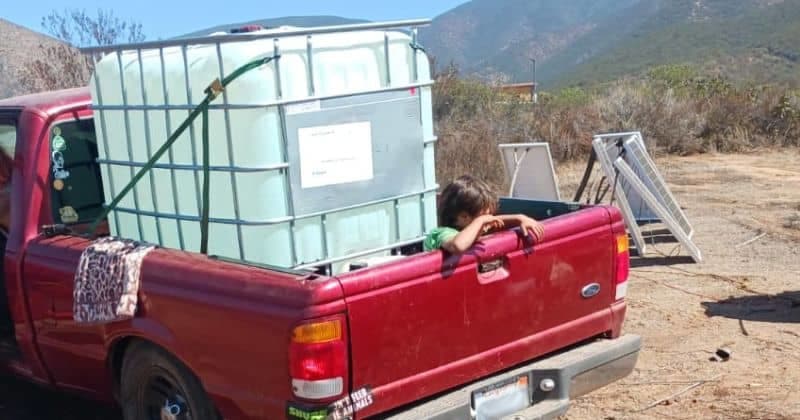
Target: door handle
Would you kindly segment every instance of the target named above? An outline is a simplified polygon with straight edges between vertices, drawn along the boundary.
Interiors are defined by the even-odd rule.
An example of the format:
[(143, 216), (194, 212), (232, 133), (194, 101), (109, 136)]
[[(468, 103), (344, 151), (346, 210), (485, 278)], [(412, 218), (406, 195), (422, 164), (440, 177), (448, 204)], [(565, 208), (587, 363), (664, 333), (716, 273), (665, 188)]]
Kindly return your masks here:
[(510, 276), (510, 272), (506, 268), (506, 262), (505, 257), (493, 260), (479, 263), (477, 269), (478, 274), (477, 277), (479, 283), (484, 285), (504, 280)]
[(501, 257), (500, 259), (492, 260), (493, 261), (483, 262), (479, 263), (477, 269), (479, 274), (484, 274), (498, 270), (504, 266), (504, 261)]

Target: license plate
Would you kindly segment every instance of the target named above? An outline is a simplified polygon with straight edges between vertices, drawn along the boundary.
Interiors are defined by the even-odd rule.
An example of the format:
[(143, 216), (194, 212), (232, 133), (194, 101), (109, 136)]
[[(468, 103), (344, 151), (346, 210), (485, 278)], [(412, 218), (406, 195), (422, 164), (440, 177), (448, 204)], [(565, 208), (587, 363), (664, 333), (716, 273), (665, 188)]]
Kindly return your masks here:
[(476, 420), (492, 420), (501, 418), (522, 410), (530, 406), (530, 392), (529, 385), (530, 381), (528, 375), (525, 374), (512, 377), (508, 379), (479, 389), (472, 392), (471, 399), (472, 417)]

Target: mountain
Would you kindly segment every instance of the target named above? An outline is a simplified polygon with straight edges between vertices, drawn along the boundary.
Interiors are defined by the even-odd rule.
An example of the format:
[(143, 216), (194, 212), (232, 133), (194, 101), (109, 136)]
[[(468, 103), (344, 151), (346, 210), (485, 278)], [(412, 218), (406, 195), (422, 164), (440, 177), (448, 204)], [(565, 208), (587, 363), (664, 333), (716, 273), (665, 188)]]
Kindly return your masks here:
[(654, 65), (679, 62), (714, 68), (733, 77), (762, 79), (766, 81), (800, 80), (797, 57), (800, 52), (800, 19), (800, 0), (571, 0), (474, 0), (436, 17), (430, 27), (421, 32), (421, 40), (439, 66), (455, 63), (463, 74), (491, 80), (529, 81), (531, 77), (531, 58), (536, 59), (538, 81), (546, 88), (579, 83), (588, 84), (615, 79), (627, 74), (637, 74)]
[(0, 98), (4, 98), (27, 93), (18, 83), (18, 73), (25, 64), (37, 57), (41, 45), (54, 45), (58, 43), (56, 39), (28, 29), (0, 18), (0, 76)]
[[(462, 74), (488, 80), (516, 82), (531, 80), (531, 58), (536, 60), (538, 81), (545, 90), (575, 84), (589, 85), (643, 73), (649, 68), (662, 64), (686, 63), (710, 69), (735, 79), (759, 82), (787, 82), (800, 84), (800, 0), (471, 0), (434, 18), (432, 24), (420, 30), (420, 41), (440, 69), (452, 62), (458, 66)], [(0, 75), (0, 97), (21, 93), (14, 76), (25, 61), (33, 57), (40, 44), (55, 43), (54, 39), (0, 19)], [(271, 27), (286, 25), (308, 27), (360, 23), (367, 21), (334, 16), (292, 16), (219, 25), (180, 36), (200, 36), (253, 24)]]
[(530, 79), (531, 57), (540, 62), (565, 48), (577, 39), (597, 29), (597, 23), (602, 21), (639, 2), (638, 0), (474, 0), (455, 8), (435, 18), (431, 26), (420, 31), (420, 41), (435, 58), (438, 65), (456, 64), (462, 72), (487, 78), (508, 76), (512, 79)]
[(250, 25), (260, 25), (267, 28), (271, 27), (286, 26), (312, 27), (317, 26), (343, 25), (368, 22), (367, 20), (346, 18), (337, 16), (289, 16), (285, 17), (260, 19), (244, 22), (218, 25), (179, 36), (182, 37), (191, 37), (204, 36), (214, 32), (224, 31), (226, 32), (232, 29)]
[(734, 79), (762, 82), (800, 83), (800, 0), (719, 0), (691, 1), (666, 0), (655, 14), (646, 19), (630, 34), (584, 62), (569, 62), (564, 55), (554, 57), (551, 62), (554, 69), (563, 68), (564, 73), (548, 78), (556, 84), (589, 84), (616, 79), (625, 74), (636, 74), (656, 65), (672, 63), (690, 63), (713, 70)]
[[(689, 63), (713, 69), (735, 79), (800, 82), (800, 0), (471, 0), (436, 17), (431, 25), (420, 30), (420, 40), (439, 68), (454, 63), (463, 74), (485, 80), (514, 82), (531, 80), (532, 59), (536, 60), (538, 82), (545, 88), (602, 82), (633, 74), (640, 74), (652, 66), (671, 63)], [(270, 27), (285, 25), (305, 27), (367, 22), (362, 20), (331, 16), (296, 16), (220, 25), (184, 35), (197, 36), (252, 24)]]

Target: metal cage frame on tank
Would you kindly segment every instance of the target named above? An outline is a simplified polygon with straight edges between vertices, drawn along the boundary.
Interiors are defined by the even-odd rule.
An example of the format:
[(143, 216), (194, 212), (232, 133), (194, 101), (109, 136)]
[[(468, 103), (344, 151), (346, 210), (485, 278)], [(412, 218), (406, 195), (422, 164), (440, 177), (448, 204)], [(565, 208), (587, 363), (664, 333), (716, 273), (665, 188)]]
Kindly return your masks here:
[[(436, 224), (436, 193), (438, 189), (433, 172), (433, 147), (437, 139), (433, 134), (432, 119), (424, 110), (430, 106), (432, 83), (427, 62), (419, 62), (426, 56), (418, 42), (418, 28), (431, 22), (423, 19), (307, 28), (285, 28), (263, 31), (87, 48), (81, 51), (92, 56), (96, 65), (109, 54), (116, 55), (122, 100), (120, 104), (102, 104), (100, 82), (94, 75), (92, 89), (98, 98), (92, 106), (103, 134), (101, 142), (107, 142), (106, 113), (117, 111), (124, 113), (125, 136), (129, 147), (127, 159), (110, 159), (101, 157), (98, 162), (104, 169), (105, 181), (113, 185), (111, 169), (125, 168), (125, 178), (134, 180), (145, 169), (154, 169), (171, 173), (173, 199), (177, 202), (178, 186), (175, 181), (175, 171), (191, 171), (194, 175), (194, 189), (197, 205), (197, 214), (181, 214), (181, 208), (171, 212), (160, 210), (156, 201), (152, 203), (153, 209), (143, 209), (135, 191), (128, 203), (134, 206), (115, 206), (109, 214), (109, 224), (116, 232), (120, 232), (120, 214), (127, 214), (135, 218), (134, 237), (144, 238), (142, 218), (156, 220), (157, 242), (163, 242), (161, 221), (175, 221), (180, 249), (189, 249), (185, 222), (191, 222), (190, 227), (204, 222), (199, 213), (203, 207), (198, 177), (205, 171), (216, 175), (229, 173), (235, 214), (232, 218), (213, 217), (214, 204), (210, 204), (212, 215), (206, 221), (212, 225), (210, 236), (214, 235), (213, 225), (235, 227), (235, 251), (222, 257), (244, 262), (296, 269), (323, 269), (329, 273), (347, 265), (349, 261), (366, 256), (388, 254), (420, 242), (426, 231)], [(365, 200), (301, 214), (294, 211), (291, 184), (292, 160), (287, 155), (287, 109), (295, 110), (350, 98), (387, 95), (404, 91), (418, 96), (423, 130), (419, 145), (423, 150), (423, 158), (416, 188), (402, 193)], [(222, 110), (225, 116), (225, 138), (229, 152), (233, 147), (229, 115), (236, 110), (276, 107), (280, 115), (284, 156), (283, 162), (259, 167), (236, 166), (230, 153), (230, 165), (202, 165), (194, 155), (191, 164), (174, 163), (172, 153), (154, 158), (152, 151), (156, 144), (148, 128), (144, 132), (148, 162), (136, 161), (130, 150), (131, 139), (129, 116), (130, 112), (141, 111), (146, 127), (149, 118), (161, 111), (169, 131), (169, 112), (191, 112), (199, 105), (192, 101), (191, 91), (202, 87), (190, 83), (186, 52), (199, 45), (212, 46), (216, 51), (220, 79), (224, 79), (228, 70), (223, 68), (222, 48), (225, 44), (258, 41), (271, 42), (272, 47), (268, 54), (274, 58), (269, 65), (274, 72), (276, 100), (266, 102), (239, 104), (229, 102), (227, 90), (220, 90), (221, 104), (208, 104), (207, 109), (211, 111)], [(314, 72), (315, 40), (322, 35), (361, 32), (383, 32), (382, 86), (366, 90), (321, 94), (316, 90)], [(143, 53), (158, 55), (163, 71), (165, 50), (178, 47), (186, 66), (185, 79), (186, 100), (179, 104), (170, 104), (165, 80), (163, 90), (151, 94), (164, 96), (164, 104), (149, 103), (142, 79), (141, 103), (130, 104), (124, 83), (122, 55), (133, 54), (141, 67)], [(395, 237), (384, 244), (350, 252), (331, 252), (329, 227), (331, 215), (338, 215), (377, 205), (386, 205), (394, 225), (388, 232)], [(245, 220), (238, 205), (242, 192), (236, 189), (236, 175), (276, 171), (284, 175), (288, 209), (286, 216), (255, 220)], [(286, 225), (288, 251), (284, 262), (276, 263), (246, 256), (242, 230), (254, 226), (275, 226)], [(281, 92), (281, 40), (305, 38), (305, 58), (307, 65), (307, 93), (302, 97), (285, 97)], [(409, 80), (405, 83), (393, 81), (391, 45), (401, 35), (408, 38), (407, 46), (411, 62)], [(322, 247), (318, 255), (307, 258), (302, 257), (297, 235), (298, 225), (312, 220), (314, 233)], [(401, 217), (408, 217), (409, 212), (417, 212), (417, 222), (401, 226)], [(198, 136), (192, 124), (188, 136), (195, 151)], [(156, 182), (150, 176), (149, 195), (156, 197)], [(424, 79), (420, 77), (420, 69), (427, 69)], [(144, 71), (140, 68), (137, 73), (144, 79)], [(115, 197), (120, 192), (112, 190), (110, 196)]]

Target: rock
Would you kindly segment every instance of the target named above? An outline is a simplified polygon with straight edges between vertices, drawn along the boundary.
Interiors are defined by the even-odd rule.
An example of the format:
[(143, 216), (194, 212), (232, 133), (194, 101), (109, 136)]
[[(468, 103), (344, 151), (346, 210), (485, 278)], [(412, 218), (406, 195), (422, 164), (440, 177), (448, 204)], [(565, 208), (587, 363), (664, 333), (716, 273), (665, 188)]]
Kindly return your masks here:
[(716, 353), (714, 354), (722, 361), (728, 361), (730, 358), (732, 353), (730, 349), (722, 347), (722, 348), (717, 349)]

